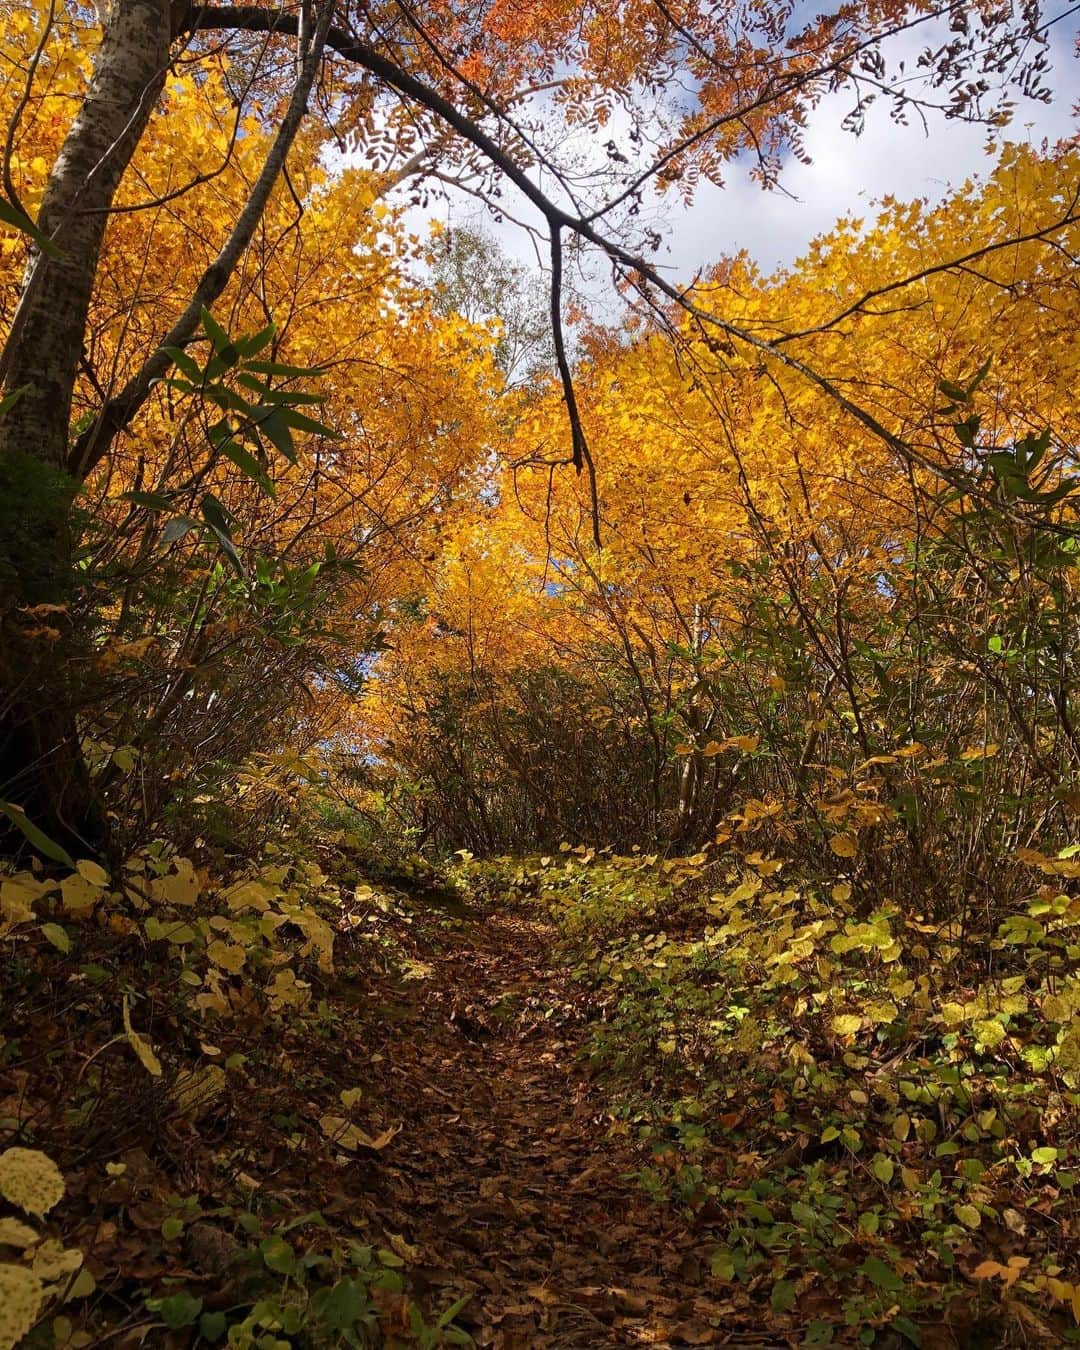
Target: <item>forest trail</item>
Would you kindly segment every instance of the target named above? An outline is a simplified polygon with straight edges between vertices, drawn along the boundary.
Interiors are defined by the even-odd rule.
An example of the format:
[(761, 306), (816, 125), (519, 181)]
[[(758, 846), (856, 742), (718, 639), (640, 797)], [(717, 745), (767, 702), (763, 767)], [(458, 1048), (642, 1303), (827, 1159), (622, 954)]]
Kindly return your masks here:
[(519, 910), (493, 909), (438, 927), (438, 951), (424, 952), (426, 922), (417, 919), (419, 978), (399, 981), (380, 1012), (398, 1028), (387, 1059), (386, 1110), (404, 1115), (403, 1129), (372, 1170), (380, 1223), (398, 1228), (416, 1252), (410, 1280), (422, 1304), (438, 1309), (467, 1291), (473, 1297), (458, 1318), (480, 1345), (502, 1349), (631, 1345), (785, 1344), (746, 1327), (744, 1304), (740, 1328), (719, 1288), (713, 1297), (701, 1241), (676, 1214), (652, 1203), (633, 1175), (642, 1161), (612, 1130), (603, 1092), (579, 1058), (588, 1015), (586, 997), (555, 962), (553, 929)]

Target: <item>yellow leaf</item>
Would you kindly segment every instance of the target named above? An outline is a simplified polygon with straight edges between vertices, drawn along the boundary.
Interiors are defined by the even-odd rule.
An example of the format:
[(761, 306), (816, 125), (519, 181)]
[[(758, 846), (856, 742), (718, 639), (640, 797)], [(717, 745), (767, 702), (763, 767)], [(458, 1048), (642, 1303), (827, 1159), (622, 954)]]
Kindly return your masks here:
[(893, 1120), (892, 1133), (895, 1139), (901, 1142), (905, 1141), (909, 1136), (911, 1123), (910, 1116), (906, 1113), (901, 1113)]
[(764, 858), (759, 854), (752, 854), (746, 858), (747, 864), (754, 867), (761, 876), (772, 876), (784, 866), (784, 859)]
[(858, 1032), (862, 1024), (861, 1016), (853, 1014), (842, 1014), (832, 1018), (832, 1028), (838, 1035), (851, 1035)]
[(29, 874), (19, 874), (18, 876), (0, 881), (0, 920), (12, 923), (31, 922), (34, 918), (33, 905), (40, 899), (46, 888)]
[(20, 1220), (10, 1216), (0, 1217), (0, 1245), (14, 1247), (22, 1250), (36, 1245), (40, 1240), (40, 1234), (34, 1229)]
[(1007, 1267), (992, 1260), (986, 1260), (980, 1263), (972, 1272), (972, 1278), (979, 1279), (998, 1278), (1002, 1280), (1006, 1288), (1011, 1287), (1016, 1281), (1021, 1273), (1029, 1264), (1029, 1258), (1018, 1256), (1010, 1257)]
[(61, 896), (64, 909), (73, 914), (84, 914), (91, 910), (103, 897), (102, 888), (98, 886), (79, 873), (75, 873), (65, 879), (61, 884)]
[(226, 1074), (220, 1066), (209, 1064), (194, 1069), (181, 1071), (177, 1076), (172, 1089), (173, 1100), (182, 1114), (197, 1119), (209, 1109), (225, 1090)]
[(998, 754), (1000, 747), (997, 742), (991, 742), (984, 745), (979, 745), (968, 747), (960, 753), (960, 759), (965, 762), (993, 757)]
[(992, 1048), (997, 1045), (1004, 1039), (1006, 1034), (1005, 1029), (1000, 1022), (995, 1019), (988, 1019), (973, 1022), (973, 1030), (979, 1043), (987, 1047)]
[(250, 908), (262, 913), (267, 910), (274, 894), (273, 890), (263, 882), (256, 880), (247, 880), (230, 887), (222, 893), (230, 909), (237, 912)]
[(92, 885), (100, 889), (109, 886), (109, 874), (97, 863), (90, 860), (81, 860), (76, 863), (76, 870), (81, 877)]
[(396, 1254), (404, 1260), (415, 1260), (420, 1256), (421, 1252), (419, 1245), (409, 1244), (402, 1234), (388, 1233), (387, 1236), (390, 1247)]
[(13, 1205), (37, 1217), (42, 1217), (62, 1199), (65, 1189), (64, 1179), (55, 1163), (43, 1152), (13, 1146), (0, 1154), (0, 1195)]
[(978, 1228), (981, 1223), (981, 1215), (978, 1209), (970, 1204), (961, 1204), (954, 1207), (954, 1213), (958, 1220), (967, 1227), (973, 1229)]
[(33, 1273), (44, 1281), (54, 1281), (73, 1274), (81, 1268), (83, 1261), (83, 1253), (76, 1249), (65, 1249), (59, 1241), (50, 1239), (42, 1244), (34, 1253), (32, 1264)]
[(51, 944), (64, 954), (71, 953), (71, 941), (67, 933), (60, 925), (53, 923), (46, 923), (41, 925), (41, 933)]
[(234, 974), (240, 973), (246, 961), (246, 950), (238, 944), (231, 944), (217, 938), (207, 946), (206, 953), (208, 959), (216, 965)]
[(0, 1265), (0, 1350), (13, 1350), (35, 1323), (43, 1300), (44, 1291), (41, 1281), (30, 1271), (20, 1266)]
[[(65, 1301), (86, 1298), (93, 1294), (97, 1287), (95, 1278), (88, 1270), (83, 1269), (78, 1274), (68, 1290)], [(82, 1344), (90, 1345), (91, 1341), (87, 1341)]]
[(299, 927), (307, 940), (301, 950), (301, 956), (316, 951), (318, 968), (325, 973), (333, 973), (333, 959), (334, 931), (328, 923), (310, 910), (296, 905), (283, 905), (282, 909), (289, 922)]
[(374, 1137), (342, 1117), (331, 1115), (324, 1115), (318, 1123), (324, 1134), (335, 1144), (350, 1151), (355, 1151), (361, 1147), (380, 1152), (396, 1135), (402, 1129), (400, 1125), (391, 1127)]
[(162, 1068), (159, 1060), (147, 1040), (133, 1029), (131, 1022), (127, 995), (123, 999), (122, 1009), (123, 1023), (126, 1037), (138, 1059), (150, 1074), (156, 1077), (161, 1076)]
[(830, 847), (835, 855), (842, 858), (854, 858), (858, 852), (858, 844), (857, 837), (849, 831), (832, 836), (829, 841)]
[(150, 885), (151, 897), (158, 902), (186, 906), (193, 905), (198, 898), (200, 890), (199, 880), (191, 861), (185, 858), (177, 858), (174, 863), (174, 872), (164, 877), (153, 880)]

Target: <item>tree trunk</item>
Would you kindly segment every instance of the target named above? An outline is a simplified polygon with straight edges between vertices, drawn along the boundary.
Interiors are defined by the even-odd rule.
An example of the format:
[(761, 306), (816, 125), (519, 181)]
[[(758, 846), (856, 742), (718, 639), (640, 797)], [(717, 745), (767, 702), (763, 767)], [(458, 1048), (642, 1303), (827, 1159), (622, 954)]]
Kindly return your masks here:
[[(16, 801), (48, 835), (83, 853), (103, 841), (103, 818), (94, 801), (80, 746), (76, 720), (83, 670), (70, 619), (76, 600), (71, 506), (77, 485), (66, 478), (72, 401), (101, 246), (113, 197), (158, 100), (168, 66), (171, 29), (169, 0), (116, 0), (97, 55), (88, 91), (50, 175), (37, 223), (60, 255), (37, 254), (32, 261), (0, 365), (5, 392), (21, 392), (0, 421), (0, 799)], [(0, 851), (14, 842), (0, 835)]]

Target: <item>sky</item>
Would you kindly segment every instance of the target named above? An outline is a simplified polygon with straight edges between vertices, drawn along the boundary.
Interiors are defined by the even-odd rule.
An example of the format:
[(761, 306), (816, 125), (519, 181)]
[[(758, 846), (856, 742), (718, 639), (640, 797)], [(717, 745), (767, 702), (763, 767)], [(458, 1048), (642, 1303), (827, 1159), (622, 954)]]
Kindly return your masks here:
[[(861, 137), (844, 130), (841, 124), (852, 103), (850, 92), (827, 96), (811, 115), (804, 144), (812, 163), (789, 160), (780, 178), (783, 190), (763, 190), (738, 163), (731, 166), (724, 187), (704, 185), (688, 207), (672, 194), (648, 207), (662, 238), (661, 250), (651, 258), (670, 279), (685, 283), (722, 256), (745, 248), (766, 273), (795, 262), (815, 237), (828, 231), (838, 218), (848, 214), (872, 219), (874, 202), (889, 194), (903, 201), (924, 197), (935, 203), (974, 174), (985, 173), (993, 164), (986, 152), (987, 128), (936, 116), (927, 132), (916, 118), (907, 127), (895, 124), (882, 104), (871, 108)], [(1052, 69), (1047, 81), (1056, 95), (1050, 105), (1020, 99), (1005, 139), (1050, 144), (1078, 133), (1074, 109), (1080, 101), (1080, 66), (1076, 54), (1077, 13), (1072, 13), (1051, 30)], [(412, 228), (422, 230), (432, 218), (455, 225), (484, 224), (510, 255), (536, 267), (536, 247), (526, 231), (508, 221), (497, 224), (473, 198), (453, 193), (448, 200), (411, 211)], [(506, 187), (506, 208), (527, 221), (539, 219), (515, 188)], [(925, 39), (915, 34), (894, 41), (911, 45), (911, 54), (894, 45), (893, 56), (914, 55)]]

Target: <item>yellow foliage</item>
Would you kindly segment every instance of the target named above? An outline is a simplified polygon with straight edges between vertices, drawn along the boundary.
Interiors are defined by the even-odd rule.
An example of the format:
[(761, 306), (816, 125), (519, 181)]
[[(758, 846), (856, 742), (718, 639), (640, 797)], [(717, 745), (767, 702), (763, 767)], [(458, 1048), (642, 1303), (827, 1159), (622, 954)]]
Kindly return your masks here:
[(8, 1216), (0, 1217), (0, 1245), (4, 1245), (22, 1249), (36, 1245), (40, 1239), (40, 1235), (32, 1228), (18, 1219)]
[(42, 1281), (30, 1271), (20, 1266), (0, 1264), (0, 1350), (13, 1350), (36, 1321), (44, 1296)]
[(196, 1118), (208, 1110), (223, 1093), (226, 1085), (225, 1071), (217, 1065), (204, 1065), (194, 1069), (180, 1071), (172, 1085), (172, 1097), (179, 1111), (184, 1115)]
[(130, 1016), (127, 994), (123, 997), (122, 1010), (123, 1023), (126, 1039), (142, 1065), (153, 1077), (160, 1077), (162, 1073), (162, 1067), (160, 1061), (147, 1040), (133, 1029)]
[(42, 1152), (14, 1146), (0, 1154), (0, 1195), (26, 1212), (39, 1217), (43, 1216), (62, 1199), (65, 1189), (63, 1177), (55, 1164)]

